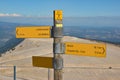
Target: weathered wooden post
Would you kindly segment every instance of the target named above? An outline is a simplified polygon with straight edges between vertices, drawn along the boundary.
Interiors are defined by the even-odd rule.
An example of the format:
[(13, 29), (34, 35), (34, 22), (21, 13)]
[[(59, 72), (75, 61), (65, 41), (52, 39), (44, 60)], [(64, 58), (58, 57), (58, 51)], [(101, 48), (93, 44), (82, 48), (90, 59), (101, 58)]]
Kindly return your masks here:
[(62, 25), (63, 27), (62, 22), (62, 11), (60, 10), (55, 10), (54, 13), (54, 18), (52, 19), (54, 19), (53, 34), (54, 41), (53, 46), (54, 58), (53, 62), (54, 66), (53, 65), (54, 69), (54, 80), (62, 80), (63, 76), (62, 75), (63, 70), (62, 72), (63, 64), (63, 60), (62, 56), (63, 52), (63, 45), (62, 41), (63, 33), (63, 29)]

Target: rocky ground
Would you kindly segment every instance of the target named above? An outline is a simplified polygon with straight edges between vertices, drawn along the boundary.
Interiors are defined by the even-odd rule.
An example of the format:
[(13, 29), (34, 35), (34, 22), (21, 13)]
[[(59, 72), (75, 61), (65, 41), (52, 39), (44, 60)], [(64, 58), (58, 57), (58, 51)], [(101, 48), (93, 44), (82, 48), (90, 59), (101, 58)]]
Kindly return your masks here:
[[(32, 56), (53, 56), (53, 39), (33, 39), (27, 38), (29, 39), (26, 39), (21, 43), (17, 46), (16, 45), (15, 50), (11, 50), (2, 55), (2, 57), (0, 57), (0, 80), (13, 80), (13, 67), (14, 65), (17, 66), (17, 70), (16, 77), (17, 75), (17, 80), (48, 80), (48, 70), (47, 68), (33, 67), (32, 64)], [(67, 55), (63, 54), (64, 63), (63, 74), (63, 80), (120, 80), (120, 47), (110, 44), (107, 43), (107, 53), (106, 58), (92, 57), (87, 56), (83, 56)], [(102, 43), (100, 42), (92, 41), (78, 38), (74, 37), (65, 36), (63, 39), (63, 42), (71, 42), (90, 43)], [(53, 71), (54, 70), (50, 69), (50, 80), (53, 80)]]

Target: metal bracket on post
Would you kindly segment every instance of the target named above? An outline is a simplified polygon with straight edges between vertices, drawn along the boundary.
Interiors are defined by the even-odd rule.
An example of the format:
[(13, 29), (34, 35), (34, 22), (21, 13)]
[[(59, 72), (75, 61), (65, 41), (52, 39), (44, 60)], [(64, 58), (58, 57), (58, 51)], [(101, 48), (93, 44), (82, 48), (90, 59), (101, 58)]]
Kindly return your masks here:
[(53, 47), (54, 46), (53, 52), (56, 54), (63, 54), (64, 52), (64, 44), (62, 43), (54, 43)]
[(54, 69), (59, 70), (61, 70), (63, 67), (63, 59), (61, 58), (54, 58), (54, 65), (53, 63)]

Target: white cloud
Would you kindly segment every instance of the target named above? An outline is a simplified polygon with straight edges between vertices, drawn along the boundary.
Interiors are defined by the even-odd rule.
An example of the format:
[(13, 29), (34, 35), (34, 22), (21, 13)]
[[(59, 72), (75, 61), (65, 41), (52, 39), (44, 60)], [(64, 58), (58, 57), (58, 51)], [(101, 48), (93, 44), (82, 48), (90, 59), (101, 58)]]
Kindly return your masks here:
[(7, 14), (1, 13), (0, 12), (0, 17), (5, 16), (15, 17), (19, 17), (22, 16), (22, 15), (14, 13), (12, 14), (5, 13)]

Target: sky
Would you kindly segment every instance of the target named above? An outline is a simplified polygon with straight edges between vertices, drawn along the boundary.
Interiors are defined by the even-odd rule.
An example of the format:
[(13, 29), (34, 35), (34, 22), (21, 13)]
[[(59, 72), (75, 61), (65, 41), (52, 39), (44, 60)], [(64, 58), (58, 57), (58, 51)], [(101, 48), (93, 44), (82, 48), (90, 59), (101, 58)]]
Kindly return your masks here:
[[(105, 17), (112, 17), (112, 20), (114, 16), (116, 21), (118, 19), (117, 23), (119, 21), (118, 17), (120, 17), (120, 0), (0, 0), (0, 21), (9, 21), (13, 20), (13, 22), (18, 20), (18, 22), (26, 21), (26, 19), (30, 19), (25, 23), (30, 23), (30, 20), (34, 22), (35, 22), (41, 17), (43, 19), (48, 18), (53, 16), (53, 10), (63, 10), (63, 16), (68, 18), (73, 19), (80, 17), (80, 18), (87, 17), (88, 18), (93, 17), (97, 17), (99, 18), (100, 16)], [(22, 18), (24, 20), (21, 20), (21, 16)], [(41, 20), (37, 22), (39, 23)], [(46, 20), (48, 23), (49, 21)], [(73, 21), (75, 22), (78, 20)], [(50, 18), (49, 20), (51, 20)], [(67, 18), (66, 20), (68, 20)], [(110, 21), (109, 23), (111, 23)], [(31, 19), (30, 18), (31, 16)]]

